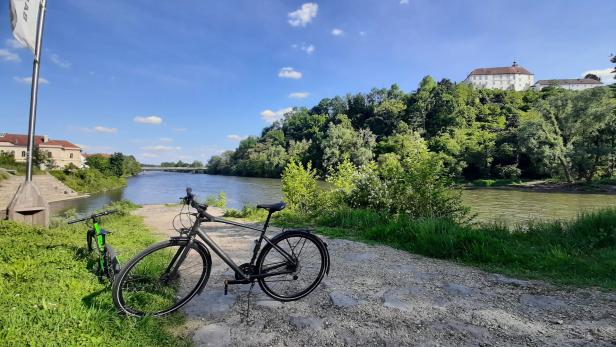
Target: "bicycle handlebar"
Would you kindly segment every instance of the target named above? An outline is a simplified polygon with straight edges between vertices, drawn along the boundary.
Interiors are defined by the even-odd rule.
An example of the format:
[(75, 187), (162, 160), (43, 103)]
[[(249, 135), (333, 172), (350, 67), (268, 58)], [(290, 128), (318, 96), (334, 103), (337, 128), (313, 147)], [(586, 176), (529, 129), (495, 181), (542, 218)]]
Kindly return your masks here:
[(73, 220), (68, 222), (67, 224), (72, 224), (84, 221), (91, 219), (95, 219), (95, 218), (111, 214), (119, 212), (117, 209), (113, 209), (115, 210), (109, 210), (105, 211), (95, 214), (90, 215), (90, 216), (79, 219)]
[(188, 187), (187, 189), (186, 187), (186, 195), (183, 199), (186, 204), (196, 209), (199, 214), (200, 215), (207, 218), (207, 219), (211, 221), (214, 220), (214, 216), (211, 215), (206, 212), (208, 205), (206, 204), (200, 204), (195, 201), (195, 196), (192, 192), (192, 188)]

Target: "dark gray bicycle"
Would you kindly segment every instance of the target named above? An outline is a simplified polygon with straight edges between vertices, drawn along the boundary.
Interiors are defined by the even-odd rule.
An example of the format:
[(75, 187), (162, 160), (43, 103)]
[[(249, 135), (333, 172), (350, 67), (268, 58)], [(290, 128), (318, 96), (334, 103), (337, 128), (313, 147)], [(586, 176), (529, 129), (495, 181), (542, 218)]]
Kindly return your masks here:
[[(184, 203), (196, 209), (194, 225), (189, 229), (184, 229), (182, 235), (151, 246), (130, 260), (116, 277), (112, 289), (113, 302), (120, 311), (132, 316), (160, 316), (176, 311), (202, 291), (209, 279), (211, 268), (211, 257), (208, 247), (236, 272), (234, 278), (225, 280), (225, 295), (230, 284), (252, 284), (256, 281), (264, 292), (273, 299), (280, 301), (292, 301), (300, 299), (312, 292), (329, 272), (330, 261), (327, 246), (321, 239), (307, 230), (287, 230), (269, 239), (265, 234), (272, 214), (285, 208), (283, 203), (257, 205), (269, 212), (262, 229), (212, 216), (207, 211), (208, 205), (196, 203), (191, 189), (187, 188)], [(217, 222), (259, 231), (260, 235), (255, 244), (250, 262), (238, 265), (210, 238), (200, 226), (204, 222)], [(264, 240), (265, 246), (260, 248)]]

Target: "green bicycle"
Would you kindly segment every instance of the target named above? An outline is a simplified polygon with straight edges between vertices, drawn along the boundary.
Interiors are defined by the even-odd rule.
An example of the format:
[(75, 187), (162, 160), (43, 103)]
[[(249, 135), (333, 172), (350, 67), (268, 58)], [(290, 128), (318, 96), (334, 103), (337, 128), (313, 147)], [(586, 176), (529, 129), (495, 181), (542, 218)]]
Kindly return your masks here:
[[(89, 215), (91, 216), (70, 221), (67, 224), (73, 224), (84, 221), (92, 221), (92, 228), (88, 230), (86, 236), (87, 250), (91, 252), (96, 248), (98, 256), (98, 260), (96, 263), (96, 273), (101, 282), (105, 277), (111, 284), (116, 274), (120, 272), (120, 265), (115, 252), (111, 246), (106, 243), (106, 235), (112, 232), (105, 230), (100, 227), (100, 217), (119, 212), (116, 210), (109, 210), (100, 213)], [(95, 241), (97, 245), (93, 245)]]

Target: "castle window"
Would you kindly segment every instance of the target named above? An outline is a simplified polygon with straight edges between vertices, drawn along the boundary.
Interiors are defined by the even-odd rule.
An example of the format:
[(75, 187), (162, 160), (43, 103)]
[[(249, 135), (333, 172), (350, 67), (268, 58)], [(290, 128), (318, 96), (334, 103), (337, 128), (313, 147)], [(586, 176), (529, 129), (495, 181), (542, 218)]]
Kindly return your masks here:
[(24, 157), (26, 157), (26, 151), (22, 151), (21, 154), (22, 159)]
[(70, 158), (73, 159), (73, 153), (70, 153)]

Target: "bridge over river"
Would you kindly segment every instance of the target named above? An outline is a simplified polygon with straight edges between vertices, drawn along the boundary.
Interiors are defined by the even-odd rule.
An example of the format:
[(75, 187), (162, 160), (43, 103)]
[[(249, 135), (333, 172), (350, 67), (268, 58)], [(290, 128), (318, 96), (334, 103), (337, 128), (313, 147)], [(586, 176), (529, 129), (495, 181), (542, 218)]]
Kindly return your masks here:
[(141, 167), (142, 171), (158, 171), (175, 172), (198, 173), (205, 173), (207, 168), (205, 167), (172, 167), (152, 166), (143, 166)]

